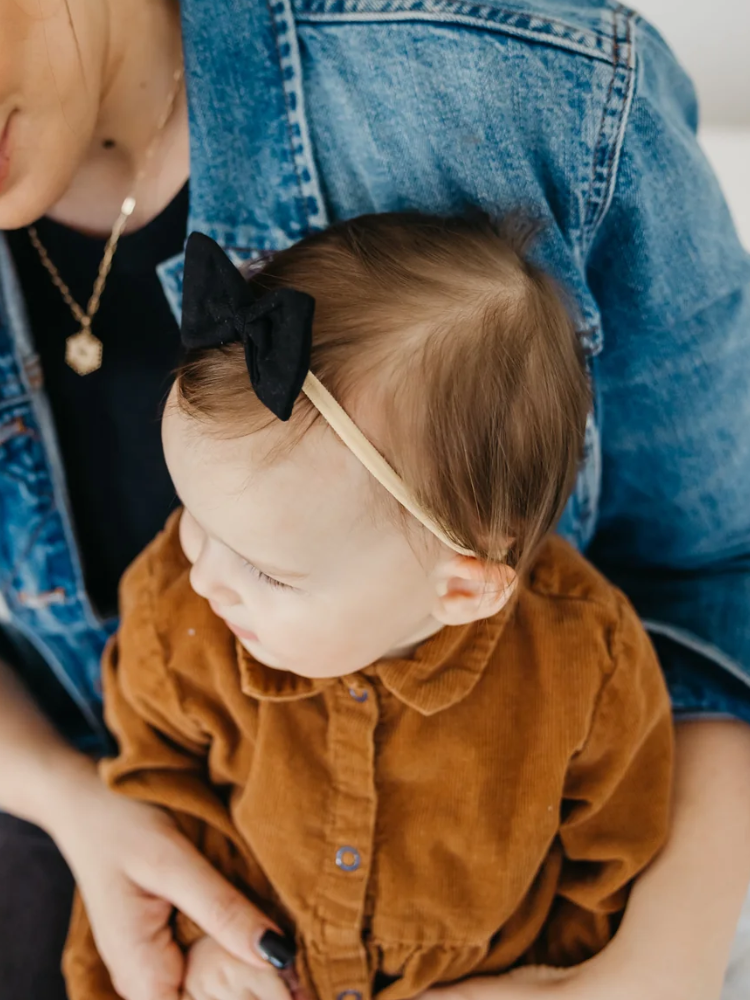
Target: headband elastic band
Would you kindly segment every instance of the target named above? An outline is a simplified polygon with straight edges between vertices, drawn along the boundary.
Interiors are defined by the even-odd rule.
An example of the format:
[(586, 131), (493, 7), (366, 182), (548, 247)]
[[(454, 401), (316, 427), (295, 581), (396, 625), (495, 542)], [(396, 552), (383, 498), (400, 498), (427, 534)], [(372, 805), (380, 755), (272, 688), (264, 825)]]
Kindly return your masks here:
[(429, 531), (444, 544), (459, 554), (473, 557), (475, 553), (457, 544), (445, 532), (416, 501), (401, 478), (362, 432), (337, 401), (312, 372), (308, 372), (302, 387), (303, 392), (343, 443), (355, 456), (371, 475), (414, 517)]
[(215, 348), (233, 342), (243, 343), (249, 376), (258, 399), (283, 422), (290, 418), (295, 402), (302, 390), (343, 443), (382, 486), (414, 517), (447, 547), (464, 556), (476, 555), (452, 540), (415, 499), (402, 479), (359, 429), (341, 406), (310, 370), (314, 301), (310, 295), (290, 288), (279, 288), (259, 298), (243, 275), (217, 243), (206, 235), (195, 232), (189, 236), (186, 247), (181, 335), (184, 346), (189, 349)]

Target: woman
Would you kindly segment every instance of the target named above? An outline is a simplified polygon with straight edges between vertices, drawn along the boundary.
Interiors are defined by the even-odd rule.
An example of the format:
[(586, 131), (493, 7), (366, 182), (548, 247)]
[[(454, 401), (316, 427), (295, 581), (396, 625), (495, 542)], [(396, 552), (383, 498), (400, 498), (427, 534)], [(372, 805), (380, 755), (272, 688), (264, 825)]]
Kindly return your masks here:
[(2, 981), (5, 998), (60, 996), (54, 970), (69, 903), (66, 871), (51, 845), (56, 843), (82, 887), (101, 952), (127, 1000), (177, 1000), (183, 962), (168, 930), (174, 904), (247, 963), (284, 962), (286, 945), (259, 914), (199, 858), (157, 810), (110, 797), (99, 785), (89, 754), (104, 748), (97, 685), (99, 653), (114, 624), (115, 586), (121, 570), (162, 522), (173, 499), (159, 455), (157, 409), (178, 348), (173, 310), (179, 310), (182, 242), (189, 228), (207, 232), (240, 258), (284, 246), (333, 218), (405, 207), (434, 211), (531, 204), (550, 222), (543, 256), (578, 297), (598, 404), (589, 424), (589, 456), (561, 529), (628, 592), (652, 630), (679, 715), (688, 719), (681, 726), (673, 842), (636, 887), (619, 935), (601, 956), (562, 982), (506, 980), (507, 998), (717, 997), (733, 929), (750, 874), (750, 731), (742, 720), (750, 720), (750, 543), (748, 418), (750, 267), (695, 141), (693, 91), (657, 35), (628, 11), (606, 0), (567, 6), (562, 21), (553, 0), (500, 6), (406, 0), (307, 0), (219, 5), (183, 0), (180, 11), (168, 0), (0, 0), (0, 226), (8, 230), (0, 270), (0, 557), (4, 660), (0, 675), (0, 804), (10, 815), (0, 819)]

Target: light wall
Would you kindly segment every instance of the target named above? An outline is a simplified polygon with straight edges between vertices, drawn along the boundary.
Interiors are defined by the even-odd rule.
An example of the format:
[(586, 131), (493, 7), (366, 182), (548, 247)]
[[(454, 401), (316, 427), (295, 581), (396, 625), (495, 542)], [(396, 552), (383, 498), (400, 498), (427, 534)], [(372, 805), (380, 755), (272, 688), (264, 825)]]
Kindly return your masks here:
[(744, 243), (750, 250), (750, 0), (631, 0), (638, 10), (660, 30), (696, 83), (701, 109), (701, 141), (722, 185)]
[(660, 30), (696, 82), (700, 99), (703, 123), (708, 126), (750, 126), (750, 0), (631, 0), (631, 4)]

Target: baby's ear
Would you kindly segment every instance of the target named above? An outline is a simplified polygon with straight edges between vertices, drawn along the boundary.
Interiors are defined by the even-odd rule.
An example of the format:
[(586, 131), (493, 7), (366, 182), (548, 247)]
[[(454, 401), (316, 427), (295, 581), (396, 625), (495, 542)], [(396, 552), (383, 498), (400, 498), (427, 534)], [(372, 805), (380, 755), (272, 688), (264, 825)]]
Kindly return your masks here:
[(491, 617), (502, 609), (514, 593), (517, 583), (517, 573), (509, 566), (486, 562), (476, 557), (455, 555), (446, 559), (435, 571), (436, 595), (433, 617), (445, 625), (461, 625)]

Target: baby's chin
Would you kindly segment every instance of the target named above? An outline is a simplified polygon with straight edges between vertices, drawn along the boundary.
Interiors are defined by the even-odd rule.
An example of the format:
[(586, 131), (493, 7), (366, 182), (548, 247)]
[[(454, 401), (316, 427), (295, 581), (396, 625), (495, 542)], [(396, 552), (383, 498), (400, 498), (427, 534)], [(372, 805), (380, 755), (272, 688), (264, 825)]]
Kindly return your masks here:
[(251, 640), (238, 636), (237, 638), (241, 646), (260, 664), (269, 668), (281, 671), (287, 669), (277, 661), (276, 658), (269, 654), (257, 640)]
[(290, 665), (267, 650), (258, 642), (237, 637), (240, 643), (256, 662), (268, 668), (282, 672), (289, 673), (312, 680), (321, 679), (329, 679), (346, 676), (356, 672), (356, 670), (349, 670), (331, 673), (323, 668), (318, 672), (309, 669), (307, 665)]

